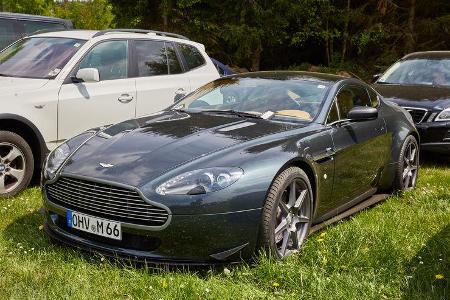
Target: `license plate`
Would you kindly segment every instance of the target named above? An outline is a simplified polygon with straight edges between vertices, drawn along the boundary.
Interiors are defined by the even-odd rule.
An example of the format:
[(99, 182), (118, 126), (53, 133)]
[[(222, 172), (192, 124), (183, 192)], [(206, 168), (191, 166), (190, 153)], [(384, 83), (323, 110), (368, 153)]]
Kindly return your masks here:
[(67, 220), (67, 227), (71, 228), (97, 235), (117, 240), (122, 240), (121, 223), (104, 219), (91, 216), (77, 212), (69, 210), (68, 209), (66, 214)]

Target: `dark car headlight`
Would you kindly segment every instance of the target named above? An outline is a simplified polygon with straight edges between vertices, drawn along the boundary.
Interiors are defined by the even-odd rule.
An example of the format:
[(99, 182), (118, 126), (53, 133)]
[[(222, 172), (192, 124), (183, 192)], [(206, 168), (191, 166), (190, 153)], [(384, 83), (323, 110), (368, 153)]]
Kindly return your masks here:
[(203, 194), (220, 190), (225, 188), (233, 184), (242, 176), (244, 172), (242, 169), (236, 167), (228, 168), (219, 167), (213, 168), (201, 169), (184, 173), (174, 177), (163, 183), (156, 188), (156, 192), (161, 195), (190, 195)]
[(450, 107), (445, 109), (436, 116), (435, 121), (450, 121)]
[(63, 164), (75, 151), (92, 137), (95, 135), (95, 131), (88, 131), (77, 136), (69, 140), (62, 144), (50, 153), (47, 158), (44, 165), (44, 171), (43, 169), (44, 178), (48, 180), (53, 179), (56, 175), (59, 169)]

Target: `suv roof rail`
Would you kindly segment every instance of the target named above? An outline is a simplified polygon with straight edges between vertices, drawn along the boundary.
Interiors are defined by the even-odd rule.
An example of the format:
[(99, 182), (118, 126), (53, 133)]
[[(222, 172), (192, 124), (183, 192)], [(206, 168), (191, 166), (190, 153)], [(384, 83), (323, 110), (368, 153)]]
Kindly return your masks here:
[(93, 38), (104, 35), (110, 33), (138, 33), (147, 34), (151, 33), (162, 36), (171, 37), (188, 40), (191, 40), (185, 36), (173, 33), (152, 30), (136, 29), (108, 29), (106, 30), (102, 30), (94, 34)]

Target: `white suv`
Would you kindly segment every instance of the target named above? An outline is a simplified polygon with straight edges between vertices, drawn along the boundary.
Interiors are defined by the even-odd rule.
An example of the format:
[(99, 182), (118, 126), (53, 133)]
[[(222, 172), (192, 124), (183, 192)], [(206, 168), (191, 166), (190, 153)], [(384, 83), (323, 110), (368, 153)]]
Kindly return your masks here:
[(35, 35), (18, 41), (0, 52), (0, 196), (9, 196), (17, 194), (30, 183), (34, 170), (39, 170), (47, 153), (65, 140), (85, 130), (149, 114), (166, 108), (179, 98), (202, 85), (219, 77), (217, 70), (206, 53), (203, 45), (193, 42), (182, 36), (162, 32), (138, 30), (107, 30), (103, 31), (65, 31)]

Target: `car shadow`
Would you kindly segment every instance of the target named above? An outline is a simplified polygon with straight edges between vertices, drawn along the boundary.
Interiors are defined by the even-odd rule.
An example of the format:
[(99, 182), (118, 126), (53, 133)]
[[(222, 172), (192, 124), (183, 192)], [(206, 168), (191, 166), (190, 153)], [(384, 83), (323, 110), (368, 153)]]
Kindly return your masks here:
[(411, 259), (405, 268), (405, 272), (407, 284), (403, 291), (403, 295), (402, 299), (406, 300), (417, 299), (450, 299), (450, 222), (445, 228), (428, 240), (415, 257)]

